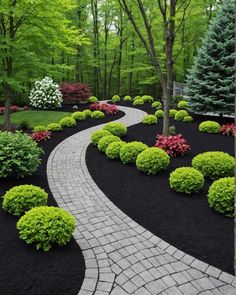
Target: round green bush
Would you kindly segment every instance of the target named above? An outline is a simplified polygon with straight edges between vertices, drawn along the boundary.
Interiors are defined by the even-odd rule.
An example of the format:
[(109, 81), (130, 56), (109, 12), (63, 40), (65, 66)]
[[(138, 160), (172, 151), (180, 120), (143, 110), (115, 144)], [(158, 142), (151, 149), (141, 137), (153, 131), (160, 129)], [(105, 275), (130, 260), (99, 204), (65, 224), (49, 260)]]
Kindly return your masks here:
[(122, 123), (114, 122), (113, 122), (106, 124), (103, 128), (103, 130), (107, 130), (108, 131), (114, 135), (119, 136), (117, 137), (121, 137), (127, 134), (127, 130), (128, 132), (126, 125), (125, 125)]
[(142, 101), (143, 99), (144, 103), (151, 103), (155, 100), (154, 99), (152, 96), (148, 95), (144, 95), (143, 97), (142, 95)]
[(164, 111), (162, 110), (158, 110), (155, 112), (155, 116), (158, 118), (163, 118), (164, 116)]
[(193, 117), (191, 116), (188, 116), (184, 117), (183, 121), (186, 122), (190, 123), (193, 122)]
[(42, 125), (37, 125), (39, 126), (35, 126), (33, 130), (33, 132), (42, 132), (47, 131), (47, 127)]
[(112, 98), (112, 102), (114, 103), (122, 101), (121, 100), (119, 95), (114, 95)]
[(85, 114), (86, 118), (90, 118), (92, 114), (92, 111), (88, 109), (86, 109), (82, 112)]
[(158, 101), (154, 101), (152, 104), (152, 107), (155, 108), (161, 108), (162, 107), (162, 103)]
[(27, 244), (31, 244), (35, 245), (37, 250), (42, 249), (45, 251), (49, 251), (55, 243), (61, 246), (66, 245), (70, 241), (72, 234), (75, 229), (75, 218), (69, 213), (61, 208), (45, 206), (34, 208), (29, 211), (24, 215), (23, 215), (17, 223), (17, 228), (19, 232), (20, 239), (24, 240)]
[(190, 104), (186, 101), (182, 100), (178, 102), (178, 108), (183, 109), (187, 108), (189, 105)]
[(201, 172), (198, 171), (198, 170), (191, 167), (180, 167), (182, 168), (178, 168), (172, 172), (171, 172), (169, 180), (170, 186), (173, 189), (177, 192), (189, 194), (196, 192), (197, 192), (203, 187), (204, 183), (204, 178)]
[(133, 100), (134, 100), (134, 101), (138, 99), (138, 100), (143, 98), (140, 97), (142, 96), (135, 96)]
[(154, 115), (145, 115), (143, 118), (142, 123), (148, 125), (157, 124), (157, 120), (158, 121), (156, 116)]
[(13, 188), (6, 192), (7, 193), (3, 196), (4, 200), (3, 198), (2, 208), (9, 213), (15, 215), (15, 216), (19, 216), (23, 214), (27, 211), (35, 207), (37, 207), (47, 205), (48, 195), (44, 190), (39, 187), (32, 185), (22, 185), (14, 187)]
[(131, 102), (132, 100), (131, 96), (127, 96), (129, 95), (126, 96), (122, 99), (126, 102)]
[(200, 132), (213, 133), (219, 133), (221, 128), (221, 126), (218, 122), (212, 121), (203, 121), (199, 126), (199, 130)]
[(145, 144), (141, 142), (133, 141), (135, 142), (130, 142), (123, 146), (120, 151), (120, 157), (121, 161), (125, 164), (131, 163), (135, 163), (138, 155), (143, 151), (149, 147)]
[(58, 123), (50, 123), (47, 127), (47, 131), (56, 132), (63, 130), (62, 129), (61, 125)]
[(105, 113), (104, 113), (101, 111), (95, 111), (93, 112), (92, 113), (91, 118), (96, 119), (101, 119), (105, 118)]
[(76, 113), (75, 111), (72, 115), (72, 118), (76, 120), (77, 121), (83, 121), (87, 118), (86, 117), (85, 113), (78, 111)]
[(93, 145), (97, 145), (99, 141), (102, 137), (112, 135), (109, 131), (105, 130), (97, 130), (99, 131), (94, 131), (91, 135), (91, 142)]
[(74, 118), (73, 120), (73, 118), (68, 116), (69, 117), (65, 117), (60, 120), (59, 123), (61, 126), (62, 127), (72, 127), (76, 126), (76, 122)]
[(120, 141), (116, 141), (111, 143), (110, 143), (106, 149), (106, 155), (109, 159), (113, 160), (116, 159), (120, 159), (120, 151), (122, 147), (127, 143), (125, 142)]
[(97, 103), (98, 101), (97, 97), (93, 96), (92, 96), (88, 98), (87, 101), (89, 103)]
[(133, 101), (133, 106), (144, 105), (144, 101), (140, 98), (141, 99), (137, 99)]
[(185, 110), (179, 110), (181, 111), (177, 111), (174, 117), (175, 120), (178, 121), (183, 121), (186, 116), (189, 116), (188, 112)]
[(117, 136), (113, 135), (107, 135), (109, 136), (105, 136), (100, 139), (98, 143), (98, 147), (99, 151), (106, 153), (104, 152), (106, 152), (106, 148), (108, 147), (110, 143), (120, 141), (122, 140)]
[(169, 112), (169, 116), (172, 118), (174, 118), (176, 114), (178, 111), (175, 109), (170, 109)]
[(196, 169), (202, 172), (203, 175), (212, 179), (216, 179), (224, 177), (232, 176), (234, 175), (235, 159), (227, 153), (219, 151), (211, 151), (209, 152), (205, 152), (198, 155), (193, 158), (192, 162), (192, 166)]
[(160, 171), (161, 170), (166, 170), (170, 162), (170, 158), (166, 152), (159, 148), (153, 147), (152, 148), (148, 148), (139, 154), (136, 161), (136, 165), (138, 169), (148, 174), (154, 175)]
[(19, 132), (14, 133), (8, 132), (0, 132), (0, 177), (4, 178), (12, 176), (16, 176), (18, 178), (27, 176), (31, 175), (36, 171), (38, 166), (41, 162), (41, 156), (43, 153), (43, 151), (31, 137), (23, 133)]
[(225, 177), (227, 178), (222, 178), (213, 182), (213, 183), (210, 187), (208, 193), (208, 202), (211, 208), (220, 213), (223, 213), (229, 216), (233, 216), (234, 210), (235, 185), (235, 181), (234, 177)]

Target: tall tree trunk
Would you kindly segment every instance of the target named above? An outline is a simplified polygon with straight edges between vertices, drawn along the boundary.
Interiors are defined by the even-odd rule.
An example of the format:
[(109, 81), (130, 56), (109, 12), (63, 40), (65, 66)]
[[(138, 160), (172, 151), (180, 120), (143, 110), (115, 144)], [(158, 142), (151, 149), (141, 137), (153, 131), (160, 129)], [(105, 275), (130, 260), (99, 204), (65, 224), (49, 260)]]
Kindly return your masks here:
[(117, 66), (117, 73), (116, 90), (116, 94), (120, 95), (120, 91), (121, 77), (121, 66), (122, 62), (123, 46), (123, 41), (124, 43), (123, 36), (123, 16), (121, 8), (120, 11), (120, 19), (119, 36), (120, 41), (119, 46), (119, 52)]
[(135, 46), (134, 37), (133, 35), (131, 46), (132, 53), (131, 56), (131, 62), (130, 66), (131, 70), (129, 73), (129, 88), (128, 93), (131, 97), (132, 95), (132, 90), (133, 76), (133, 72), (132, 70), (134, 66), (134, 50)]
[(108, 31), (109, 33), (108, 25), (107, 21), (108, 13), (109, 12), (105, 11), (104, 28), (104, 35), (105, 33), (104, 40), (104, 72), (103, 91), (103, 97), (106, 101), (107, 97), (107, 54), (108, 36)]

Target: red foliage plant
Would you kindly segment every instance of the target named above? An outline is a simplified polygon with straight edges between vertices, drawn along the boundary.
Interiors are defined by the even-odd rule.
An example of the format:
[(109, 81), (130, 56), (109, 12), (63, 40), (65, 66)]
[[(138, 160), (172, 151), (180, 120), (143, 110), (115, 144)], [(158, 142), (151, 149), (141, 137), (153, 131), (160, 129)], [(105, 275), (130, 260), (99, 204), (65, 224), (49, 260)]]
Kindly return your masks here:
[(13, 106), (10, 106), (10, 110), (13, 112), (17, 112), (21, 109), (17, 106), (15, 105), (11, 105)]
[(221, 126), (220, 133), (224, 135), (232, 135), (236, 136), (236, 125), (232, 123), (233, 124), (225, 124)]
[(182, 156), (188, 151), (191, 149), (186, 140), (184, 139), (182, 134), (176, 134), (178, 135), (169, 136), (157, 135), (157, 140), (155, 146), (160, 148), (167, 152), (169, 156), (174, 157), (178, 156), (176, 155), (180, 155)]
[(35, 132), (31, 134), (32, 139), (36, 141), (37, 142), (38, 142), (50, 139), (51, 132), (47, 131), (38, 131), (40, 132)]
[(103, 112), (107, 114), (108, 115), (113, 115), (118, 113), (118, 107), (116, 105), (112, 105), (105, 103), (94, 103), (89, 106), (90, 110), (94, 110), (92, 111), (98, 110)]
[(62, 93), (63, 97), (64, 103), (73, 104), (75, 104), (82, 101), (85, 101), (92, 95), (90, 87), (87, 84), (83, 83), (69, 83), (65, 82), (61, 84), (60, 89)]
[(4, 107), (0, 107), (0, 114), (3, 114), (4, 112), (5, 107), (4, 109)]

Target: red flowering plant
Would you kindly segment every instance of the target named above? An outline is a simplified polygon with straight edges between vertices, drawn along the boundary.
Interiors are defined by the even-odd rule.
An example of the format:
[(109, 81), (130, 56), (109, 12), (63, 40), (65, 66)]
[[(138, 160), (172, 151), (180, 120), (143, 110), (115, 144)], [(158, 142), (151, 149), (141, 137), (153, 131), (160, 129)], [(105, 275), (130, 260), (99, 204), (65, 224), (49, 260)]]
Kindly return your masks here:
[(185, 153), (191, 149), (189, 145), (187, 143), (186, 139), (184, 139), (182, 134), (178, 134), (176, 135), (165, 136), (161, 135), (157, 135), (157, 140), (155, 146), (156, 147), (160, 148), (167, 152), (168, 155), (172, 157), (175, 157), (179, 155), (183, 156)]
[(236, 125), (232, 123), (233, 124), (225, 124), (221, 126), (220, 132), (221, 134), (229, 136), (232, 135), (236, 136)]
[(119, 113), (118, 112), (118, 107), (116, 105), (112, 105), (105, 103), (94, 103), (89, 106), (90, 110), (94, 110), (92, 111), (98, 110), (103, 112), (107, 114), (107, 115), (111, 115)]
[(11, 105), (13, 106), (10, 106), (10, 110), (13, 112), (17, 112), (21, 109), (17, 106), (15, 105)]
[(3, 114), (4, 112), (5, 107), (4, 109), (4, 107), (0, 107), (0, 114)]
[(38, 142), (50, 139), (51, 133), (52, 132), (46, 131), (39, 131), (37, 132), (33, 132), (31, 135), (32, 139), (36, 141), (37, 142)]

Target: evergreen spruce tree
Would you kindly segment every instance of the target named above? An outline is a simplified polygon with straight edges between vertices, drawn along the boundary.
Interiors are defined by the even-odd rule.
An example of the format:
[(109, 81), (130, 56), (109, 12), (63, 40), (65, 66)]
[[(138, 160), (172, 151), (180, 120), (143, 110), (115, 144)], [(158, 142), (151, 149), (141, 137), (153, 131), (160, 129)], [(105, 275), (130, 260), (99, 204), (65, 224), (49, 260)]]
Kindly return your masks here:
[(187, 78), (187, 92), (189, 96), (190, 104), (193, 111), (200, 112), (209, 112), (227, 114), (232, 114), (234, 111), (235, 85), (235, 25), (234, 21), (235, 11), (235, 6), (234, 2), (230, 0), (226, 0), (210, 27), (203, 41), (202, 47), (198, 51), (194, 64)]

